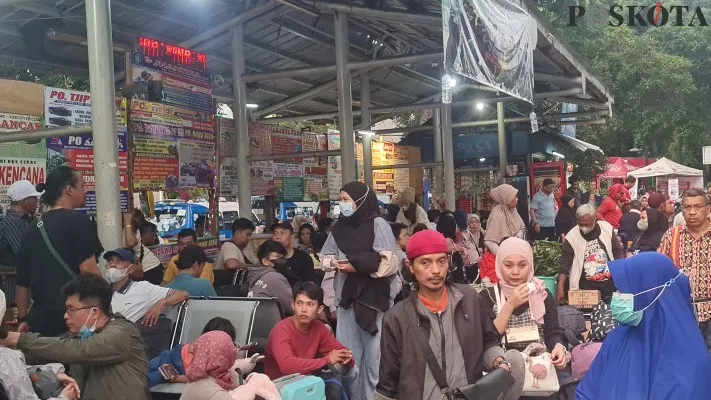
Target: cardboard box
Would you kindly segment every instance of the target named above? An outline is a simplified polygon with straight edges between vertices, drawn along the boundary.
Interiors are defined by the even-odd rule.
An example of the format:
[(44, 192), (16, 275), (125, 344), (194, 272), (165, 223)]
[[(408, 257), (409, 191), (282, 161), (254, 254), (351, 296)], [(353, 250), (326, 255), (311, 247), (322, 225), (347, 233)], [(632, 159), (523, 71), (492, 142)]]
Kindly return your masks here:
[(570, 290), (568, 294), (568, 304), (573, 307), (580, 309), (591, 309), (595, 307), (599, 303), (601, 299), (601, 295), (600, 291), (596, 290)]

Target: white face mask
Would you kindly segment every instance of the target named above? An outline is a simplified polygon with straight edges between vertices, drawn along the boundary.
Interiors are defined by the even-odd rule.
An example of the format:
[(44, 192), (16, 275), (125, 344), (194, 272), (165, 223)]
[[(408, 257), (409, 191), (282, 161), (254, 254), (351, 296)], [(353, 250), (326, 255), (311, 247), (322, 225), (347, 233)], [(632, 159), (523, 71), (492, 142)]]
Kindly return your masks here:
[(111, 283), (115, 283), (119, 282), (127, 276), (129, 271), (128, 272), (129, 268), (123, 269), (112, 268), (108, 268), (105, 273), (106, 277), (110, 282)]
[(641, 219), (637, 222), (637, 226), (640, 231), (646, 231), (648, 228), (648, 221), (645, 219)]
[(582, 234), (587, 234), (591, 232), (595, 228), (593, 227), (580, 227), (580, 230)]

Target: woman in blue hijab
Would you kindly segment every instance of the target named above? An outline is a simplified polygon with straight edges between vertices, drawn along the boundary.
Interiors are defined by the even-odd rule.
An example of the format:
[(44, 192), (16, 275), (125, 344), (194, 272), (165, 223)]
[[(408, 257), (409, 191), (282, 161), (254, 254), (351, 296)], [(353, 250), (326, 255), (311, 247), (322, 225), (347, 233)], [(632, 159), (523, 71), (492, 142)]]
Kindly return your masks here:
[[(607, 336), (599, 353), (588, 372), (577, 388), (576, 400), (684, 400), (711, 399), (711, 357), (701, 336), (691, 303), (689, 279), (678, 270), (669, 258), (658, 253), (649, 252), (636, 255), (630, 258), (610, 262), (609, 267), (613, 280), (619, 291), (613, 295), (611, 307), (620, 325)], [(630, 295), (634, 295), (633, 300), (628, 302)]]

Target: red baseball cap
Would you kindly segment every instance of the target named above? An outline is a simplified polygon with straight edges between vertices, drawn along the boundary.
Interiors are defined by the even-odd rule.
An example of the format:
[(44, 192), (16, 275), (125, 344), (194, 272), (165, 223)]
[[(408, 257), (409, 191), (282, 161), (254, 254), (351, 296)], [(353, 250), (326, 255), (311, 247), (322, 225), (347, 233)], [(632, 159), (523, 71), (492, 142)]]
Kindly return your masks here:
[(424, 255), (446, 253), (449, 251), (445, 237), (439, 232), (432, 230), (423, 230), (413, 235), (409, 240), (407, 246), (407, 255), (408, 259), (413, 260)]

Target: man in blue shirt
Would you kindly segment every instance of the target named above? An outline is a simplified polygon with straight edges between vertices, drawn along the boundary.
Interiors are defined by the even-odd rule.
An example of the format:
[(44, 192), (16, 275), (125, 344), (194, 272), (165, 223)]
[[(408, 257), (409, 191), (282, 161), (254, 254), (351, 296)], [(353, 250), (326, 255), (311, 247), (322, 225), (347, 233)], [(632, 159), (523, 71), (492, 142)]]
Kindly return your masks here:
[(556, 207), (556, 201), (553, 192), (555, 188), (555, 182), (550, 178), (545, 178), (542, 187), (534, 196), (530, 204), (531, 225), (535, 232), (535, 240), (557, 240), (555, 229)]
[(199, 278), (208, 259), (202, 247), (195, 245), (190, 245), (181, 250), (178, 257), (177, 264), (178, 272), (173, 281), (165, 287), (184, 291), (188, 292), (191, 297), (212, 296), (216, 296), (216, 292), (208, 280)]

